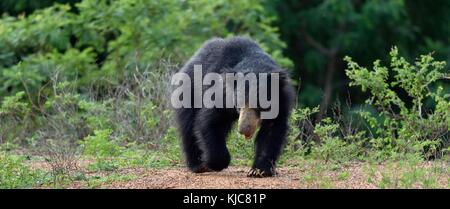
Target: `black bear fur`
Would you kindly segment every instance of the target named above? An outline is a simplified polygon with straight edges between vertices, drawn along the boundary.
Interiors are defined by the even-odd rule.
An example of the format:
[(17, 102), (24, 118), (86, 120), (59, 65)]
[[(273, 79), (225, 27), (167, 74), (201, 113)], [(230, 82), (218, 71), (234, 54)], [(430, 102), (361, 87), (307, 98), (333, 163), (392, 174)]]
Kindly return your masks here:
[[(203, 45), (183, 67), (180, 71), (188, 74), (193, 82), (194, 65), (202, 65), (203, 74), (211, 72), (220, 73), (235, 73), (239, 72), (248, 73), (278, 73), (280, 78), (279, 107), (279, 114), (275, 119), (261, 120), (259, 131), (255, 137), (255, 158), (251, 169), (248, 174), (249, 177), (264, 177), (276, 175), (275, 164), (280, 155), (287, 137), (288, 127), (288, 119), (293, 106), (294, 92), (289, 80), (289, 74), (282, 68), (250, 38), (240, 37), (227, 38), (229, 39), (214, 38), (206, 41)], [(239, 115), (239, 110), (235, 108), (195, 108), (179, 108), (175, 110), (178, 126), (182, 140), (182, 145), (187, 165), (190, 170), (197, 173), (212, 171), (220, 171), (228, 167), (231, 159), (230, 154), (226, 146), (226, 139)]]

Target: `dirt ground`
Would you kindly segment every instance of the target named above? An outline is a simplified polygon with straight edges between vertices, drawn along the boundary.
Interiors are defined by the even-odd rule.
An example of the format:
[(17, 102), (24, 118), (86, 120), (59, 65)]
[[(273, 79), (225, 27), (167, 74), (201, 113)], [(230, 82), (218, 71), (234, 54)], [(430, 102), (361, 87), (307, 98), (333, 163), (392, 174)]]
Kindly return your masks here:
[[(265, 189), (276, 188), (280, 189), (293, 188), (307, 188), (313, 185), (308, 185), (303, 182), (298, 169), (290, 168), (278, 168), (278, 176), (269, 178), (249, 178), (245, 176), (249, 168), (243, 167), (231, 167), (221, 172), (215, 172), (199, 174), (196, 174), (188, 172), (184, 169), (179, 168), (177, 169), (157, 170), (157, 169), (146, 171), (140, 178), (126, 182), (119, 182), (109, 185), (104, 185), (105, 188), (155, 188), (164, 189), (168, 188), (191, 189), (212, 188), (235, 189)], [(348, 184), (343, 183), (342, 187), (353, 188), (374, 188), (370, 185), (363, 182), (365, 182), (359, 175), (354, 175), (349, 178), (353, 180), (353, 184), (347, 183)]]
[[(113, 174), (117, 176), (132, 176), (132, 179), (106, 181), (94, 186), (94, 188), (138, 189), (297, 189), (320, 188), (368, 189), (382, 188), (383, 182), (388, 175), (389, 183), (385, 184), (385, 188), (404, 188), (402, 181), (405, 176), (416, 180), (407, 188), (424, 188), (423, 183), (425, 178), (432, 176), (435, 181), (433, 188), (443, 188), (450, 189), (450, 164), (442, 162), (425, 162), (419, 165), (413, 167), (406, 167), (410, 171), (404, 171), (405, 167), (401, 168), (391, 167), (382, 164), (369, 167), (367, 163), (357, 162), (339, 166), (339, 169), (317, 169), (317, 165), (311, 164), (306, 164), (302, 166), (277, 168), (277, 176), (266, 178), (251, 178), (245, 177), (250, 167), (238, 166), (232, 166), (220, 172), (212, 172), (197, 174), (188, 171), (186, 167), (160, 168), (133, 168), (123, 169), (112, 172), (89, 172), (88, 170), (82, 169), (86, 176), (101, 176), (105, 177)], [(85, 181), (74, 181), (67, 188), (92, 188), (87, 186)], [(44, 162), (34, 162), (31, 167), (46, 170), (50, 169), (48, 165)], [(424, 168), (422, 171), (430, 172), (418, 177), (417, 168)], [(88, 165), (91, 161), (85, 160), (80, 162), (81, 167)], [(431, 171), (435, 171), (431, 175)]]
[[(347, 167), (340, 171), (325, 171), (315, 174), (307, 173), (305, 169), (291, 168), (277, 168), (278, 174), (276, 177), (264, 178), (250, 178), (246, 177), (248, 167), (230, 167), (220, 172), (215, 172), (196, 174), (188, 172), (186, 168), (152, 169), (124, 169), (121, 173), (134, 175), (138, 177), (128, 181), (117, 181), (110, 183), (100, 185), (100, 188), (143, 189), (205, 189), (209, 188), (218, 189), (268, 189), (272, 188), (283, 189), (291, 188), (295, 189), (300, 188), (353, 188), (358, 189), (379, 188), (376, 182), (381, 179), (381, 174), (376, 174), (371, 184), (368, 180), (368, 174), (364, 171), (363, 166), (356, 164)], [(438, 184), (440, 188), (448, 188), (450, 179), (450, 175), (445, 173), (437, 179)], [(84, 186), (75, 183), (71, 188), (79, 188)], [(344, 179), (341, 177), (343, 170), (346, 174)], [(416, 185), (415, 188), (421, 188), (421, 185)]]

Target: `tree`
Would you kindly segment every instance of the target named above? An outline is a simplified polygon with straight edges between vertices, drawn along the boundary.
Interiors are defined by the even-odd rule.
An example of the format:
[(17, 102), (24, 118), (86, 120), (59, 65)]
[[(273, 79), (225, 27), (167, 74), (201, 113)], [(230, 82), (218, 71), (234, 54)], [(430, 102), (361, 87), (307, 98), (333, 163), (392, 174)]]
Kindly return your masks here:
[(450, 13), (446, 12), (450, 10), (450, 5), (448, 1), (442, 0), (424, 5), (424, 1), (405, 1), (401, 0), (389, 1), (355, 0), (289, 0), (287, 1), (276, 1), (273, 5), (279, 15), (278, 25), (281, 30), (282, 37), (288, 44), (287, 54), (295, 63), (294, 77), (301, 77), (303, 82), (299, 99), (301, 104), (309, 106), (320, 104), (320, 111), (316, 119), (323, 118), (334, 98), (343, 99), (349, 96), (347, 91), (352, 91), (352, 102), (362, 103), (362, 93), (354, 89), (347, 89), (348, 81), (344, 73), (345, 67), (342, 62), (343, 55), (349, 55), (361, 63), (368, 64), (375, 58), (384, 57), (391, 47), (395, 45), (409, 58), (417, 57), (420, 53), (436, 52), (436, 57), (450, 59), (450, 44), (449, 23)]

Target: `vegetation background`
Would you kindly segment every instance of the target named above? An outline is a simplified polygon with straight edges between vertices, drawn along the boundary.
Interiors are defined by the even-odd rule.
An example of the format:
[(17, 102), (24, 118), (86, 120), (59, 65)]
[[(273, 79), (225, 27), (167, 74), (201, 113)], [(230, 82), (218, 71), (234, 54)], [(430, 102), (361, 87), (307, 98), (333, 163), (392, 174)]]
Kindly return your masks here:
[[(0, 169), (0, 188), (67, 187), (80, 181), (85, 187), (97, 187), (106, 183), (135, 179), (140, 177), (121, 173), (124, 168), (157, 168), (180, 167), (183, 163), (169, 103), (171, 77), (204, 41), (212, 37), (251, 36), (283, 67), (290, 71), (292, 80), (298, 90), (297, 108), (292, 115), (289, 139), (280, 167), (301, 167), (307, 164), (313, 165), (301, 179), (314, 187), (334, 187), (333, 181), (318, 178), (316, 173), (336, 169), (345, 180), (345, 164), (362, 161), (367, 167), (367, 181), (379, 188), (396, 187), (450, 187), (449, 161), (450, 157), (450, 78), (448, 64), (450, 57), (450, 1), (444, 0), (425, 1), (421, 0), (234, 0), (230, 1), (184, 0), (40, 0), (1, 0), (0, 5)], [(252, 145), (233, 131), (229, 141), (234, 166), (248, 166), (252, 159)], [(403, 173), (392, 174), (398, 167), (405, 168)], [(432, 169), (423, 165), (430, 162), (437, 163)], [(377, 165), (389, 165), (386, 170), (378, 170)]]

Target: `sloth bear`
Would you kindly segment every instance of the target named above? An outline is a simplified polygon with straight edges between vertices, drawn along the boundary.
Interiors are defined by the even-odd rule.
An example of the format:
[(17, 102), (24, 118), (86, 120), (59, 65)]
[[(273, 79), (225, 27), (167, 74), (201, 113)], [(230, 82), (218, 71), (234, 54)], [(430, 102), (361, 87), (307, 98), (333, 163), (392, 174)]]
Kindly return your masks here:
[[(267, 177), (276, 175), (275, 164), (282, 150), (287, 136), (289, 115), (293, 106), (294, 91), (289, 79), (288, 73), (284, 70), (250, 38), (240, 37), (227, 38), (229, 39), (214, 38), (207, 41), (179, 71), (187, 76), (189, 80), (183, 80), (183, 84), (191, 81), (180, 90), (184, 93), (179, 95), (175, 99), (184, 98), (184, 106), (174, 107), (179, 131), (182, 138), (182, 145), (187, 165), (192, 172), (199, 173), (213, 171), (220, 171), (228, 167), (231, 158), (226, 145), (226, 138), (236, 120), (238, 120), (238, 129), (247, 139), (252, 137), (255, 131), (259, 128), (255, 141), (256, 150), (253, 165), (247, 175), (249, 177)], [(201, 66), (201, 79), (209, 73), (214, 73), (224, 79), (215, 80), (214, 83), (225, 80), (224, 74), (234, 75), (239, 74), (243, 75), (254, 74), (259, 80), (264, 73), (269, 82), (255, 84), (244, 80), (245, 84), (243, 96), (245, 99), (241, 106), (237, 105), (235, 96), (220, 100), (218, 106), (210, 107), (198, 106), (194, 104), (202, 98), (189, 95), (194, 94), (195, 86), (200, 85), (200, 96), (204, 95), (212, 82), (207, 85), (201, 84), (194, 84), (196, 66)], [(256, 87), (259, 91), (264, 83), (268, 93), (252, 91), (259, 99), (264, 93), (270, 99), (276, 99), (275, 103), (277, 114), (273, 117), (261, 117), (264, 112), (275, 107), (263, 106), (259, 100), (255, 105), (251, 106), (248, 101), (252, 94), (247, 88)], [(236, 80), (233, 80), (233, 87), (225, 89), (223, 95), (217, 93), (211, 97), (217, 99), (228, 93), (242, 92), (242, 87), (235, 87)], [(229, 101), (232, 106), (221, 107)], [(274, 84), (272, 78), (278, 78)], [(276, 84), (278, 88), (271, 88)], [(172, 103), (174, 98), (172, 94)]]

